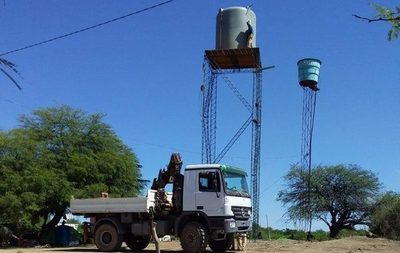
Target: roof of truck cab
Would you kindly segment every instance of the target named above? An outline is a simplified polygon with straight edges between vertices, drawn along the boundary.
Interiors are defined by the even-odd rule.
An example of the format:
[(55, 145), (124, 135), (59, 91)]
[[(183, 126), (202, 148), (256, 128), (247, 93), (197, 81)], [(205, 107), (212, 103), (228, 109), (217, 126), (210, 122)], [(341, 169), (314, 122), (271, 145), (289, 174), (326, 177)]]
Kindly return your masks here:
[(185, 170), (195, 170), (214, 169), (221, 169), (223, 173), (224, 172), (227, 172), (236, 174), (243, 175), (247, 176), (247, 173), (241, 169), (236, 167), (231, 166), (222, 164), (198, 164), (194, 165), (190, 165), (186, 166)]
[(186, 170), (193, 170), (209, 168), (210, 169), (217, 169), (221, 167), (221, 165), (219, 164), (196, 164), (194, 165), (187, 165), (185, 169)]

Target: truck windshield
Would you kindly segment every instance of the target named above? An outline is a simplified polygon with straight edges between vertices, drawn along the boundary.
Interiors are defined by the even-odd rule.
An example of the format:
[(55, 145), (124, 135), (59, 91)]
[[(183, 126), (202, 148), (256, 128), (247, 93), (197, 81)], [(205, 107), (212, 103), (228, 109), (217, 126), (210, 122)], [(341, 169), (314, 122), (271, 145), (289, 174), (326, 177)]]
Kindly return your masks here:
[(250, 196), (247, 182), (246, 178), (247, 174), (243, 171), (229, 166), (224, 165), (220, 167), (223, 175), (225, 187), (225, 191), (227, 195), (235, 196), (248, 197)]

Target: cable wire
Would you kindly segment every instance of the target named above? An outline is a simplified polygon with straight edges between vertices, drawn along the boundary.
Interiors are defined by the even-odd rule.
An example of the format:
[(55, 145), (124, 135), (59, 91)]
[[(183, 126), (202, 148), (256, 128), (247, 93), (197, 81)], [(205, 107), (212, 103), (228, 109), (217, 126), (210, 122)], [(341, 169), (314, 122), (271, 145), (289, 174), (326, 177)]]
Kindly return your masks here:
[(94, 25), (75, 31), (62, 35), (46, 40), (36, 43), (29, 45), (0, 54), (0, 57), (3, 56), (13, 53), (21, 51), (41, 45), (48, 43), (74, 35), (83, 32), (102, 26), (131, 16), (154, 9), (161, 6), (172, 2), (176, 0), (168, 0), (139, 10), (119, 17), (108, 20), (98, 24)]

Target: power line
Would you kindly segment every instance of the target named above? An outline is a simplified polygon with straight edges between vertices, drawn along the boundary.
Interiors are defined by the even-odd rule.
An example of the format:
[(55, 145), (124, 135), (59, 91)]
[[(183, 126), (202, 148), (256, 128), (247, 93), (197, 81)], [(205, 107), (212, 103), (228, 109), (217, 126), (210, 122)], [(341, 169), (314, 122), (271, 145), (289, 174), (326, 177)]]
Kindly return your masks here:
[(80, 33), (111, 23), (134, 15), (154, 9), (161, 6), (172, 2), (176, 0), (169, 0), (144, 8), (139, 10), (119, 17), (108, 20), (98, 24), (94, 25), (75, 31), (62, 35), (43, 41), (29, 45), (16, 49), (0, 54), (0, 57), (6, 55), (17, 52), (21, 51), (41, 45), (55, 41), (61, 39)]
[(277, 178), (272, 184), (271, 184), (265, 188), (261, 191), (260, 196), (262, 195), (268, 190), (282, 179), (282, 177)]

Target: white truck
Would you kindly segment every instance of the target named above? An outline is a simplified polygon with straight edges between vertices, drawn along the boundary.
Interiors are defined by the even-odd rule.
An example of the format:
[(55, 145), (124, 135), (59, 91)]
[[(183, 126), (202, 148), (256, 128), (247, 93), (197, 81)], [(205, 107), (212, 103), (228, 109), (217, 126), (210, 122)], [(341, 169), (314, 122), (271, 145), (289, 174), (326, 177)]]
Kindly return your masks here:
[[(70, 211), (76, 215), (83, 215), (95, 220), (91, 228), (93, 239), (99, 251), (118, 251), (124, 241), (133, 251), (145, 249), (150, 242), (152, 227), (157, 236), (173, 235), (179, 238), (183, 249), (187, 252), (204, 252), (208, 244), (213, 251), (222, 252), (230, 249), (235, 233), (245, 233), (251, 230), (251, 201), (246, 178), (247, 174), (238, 168), (217, 164), (208, 164), (190, 165), (185, 168), (184, 175), (180, 173), (182, 162), (179, 154), (173, 153), (168, 168), (160, 171), (158, 178), (154, 179), (153, 184), (146, 197), (122, 198), (72, 199), (70, 203)], [(165, 192), (165, 186), (170, 183), (174, 185), (171, 193)]]

